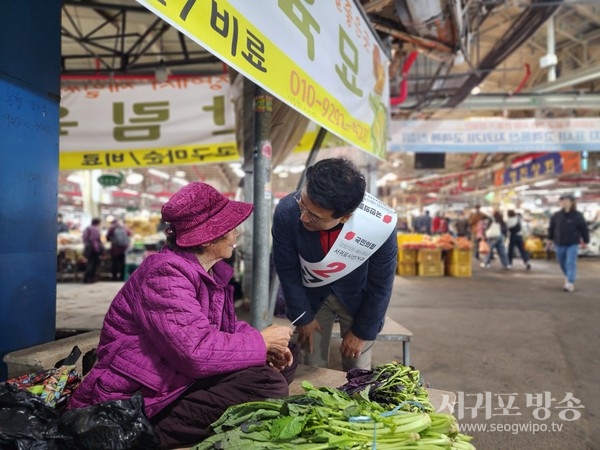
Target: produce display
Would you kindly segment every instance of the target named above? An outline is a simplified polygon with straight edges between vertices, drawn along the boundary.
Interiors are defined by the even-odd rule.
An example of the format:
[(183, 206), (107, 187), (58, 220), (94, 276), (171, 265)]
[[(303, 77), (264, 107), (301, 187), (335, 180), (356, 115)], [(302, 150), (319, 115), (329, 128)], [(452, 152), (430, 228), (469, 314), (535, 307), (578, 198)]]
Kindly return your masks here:
[(410, 250), (433, 249), (451, 250), (455, 248), (467, 250), (468, 249), (472, 249), (472, 243), (470, 239), (465, 237), (460, 237), (454, 238), (450, 233), (448, 233), (431, 236), (423, 235), (419, 242), (412, 242), (414, 241), (400, 243), (400, 248)]
[[(316, 388), (306, 380), (302, 383), (305, 393), (280, 399), (244, 403), (230, 407), (212, 426), (215, 434), (196, 446), (193, 450), (226, 449), (296, 449), (319, 450), (338, 449), (357, 450), (362, 449), (395, 450), (421, 449), (426, 450), (475, 450), (474, 446), (469, 443), (471, 437), (460, 433), (456, 419), (452, 415), (435, 413), (421, 384), (419, 372), (411, 368), (394, 363), (378, 367), (373, 371), (355, 372), (344, 387), (346, 391), (330, 388)], [(405, 409), (413, 410), (417, 404), (422, 405), (424, 411), (414, 412)]]
[(351, 396), (364, 390), (370, 400), (385, 405), (393, 405), (400, 410), (415, 412), (435, 412), (430, 402), (419, 371), (410, 366), (405, 366), (396, 362), (381, 365), (372, 370), (352, 369), (347, 374), (348, 382), (338, 389)]

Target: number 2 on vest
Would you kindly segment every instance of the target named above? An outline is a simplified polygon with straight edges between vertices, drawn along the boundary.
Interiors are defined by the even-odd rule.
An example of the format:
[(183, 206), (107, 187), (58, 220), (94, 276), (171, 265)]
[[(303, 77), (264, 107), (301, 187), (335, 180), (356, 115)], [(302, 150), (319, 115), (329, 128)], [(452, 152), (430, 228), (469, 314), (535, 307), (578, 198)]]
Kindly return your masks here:
[(330, 269), (326, 269), (314, 270), (315, 274), (324, 278), (329, 278), (330, 274), (332, 274), (343, 270), (346, 266), (347, 265), (341, 262), (334, 262), (327, 265)]

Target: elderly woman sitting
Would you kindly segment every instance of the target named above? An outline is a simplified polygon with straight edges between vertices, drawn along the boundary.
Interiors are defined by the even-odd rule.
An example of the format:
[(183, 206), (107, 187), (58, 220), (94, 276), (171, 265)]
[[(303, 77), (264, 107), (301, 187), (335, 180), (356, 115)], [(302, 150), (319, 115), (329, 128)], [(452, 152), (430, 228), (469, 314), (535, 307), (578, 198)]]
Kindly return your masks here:
[(145, 411), (153, 424), (162, 448), (171, 448), (195, 444), (210, 434), (209, 427), (229, 406), (253, 400), (288, 396), (288, 383), (293, 377), (293, 357), (288, 345), (292, 329), (273, 325), (260, 332), (235, 317), (232, 288), (228, 283), (232, 276), (232, 267), (223, 260), (231, 257), (238, 233), (236, 227), (248, 218), (254, 208), (251, 204), (232, 201), (207, 184), (198, 182), (188, 185), (176, 193), (162, 208), (162, 217), (169, 225), (166, 231), (167, 243), (159, 253), (147, 257), (124, 285), (113, 301), (105, 317), (97, 350), (98, 362), (72, 396), (68, 407), (82, 407), (111, 400), (126, 399), (139, 391), (144, 397)]

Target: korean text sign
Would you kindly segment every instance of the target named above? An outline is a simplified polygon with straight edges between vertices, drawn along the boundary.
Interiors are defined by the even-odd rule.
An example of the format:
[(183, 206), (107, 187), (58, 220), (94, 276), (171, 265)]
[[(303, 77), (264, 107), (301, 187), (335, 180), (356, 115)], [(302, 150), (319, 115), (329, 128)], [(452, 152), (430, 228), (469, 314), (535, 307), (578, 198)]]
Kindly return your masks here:
[(541, 152), (580, 151), (596, 151), (600, 144), (600, 120), (596, 118), (534, 119), (493, 119), (484, 120), (402, 121), (392, 123), (392, 140), (389, 151), (410, 152), (476, 152), (480, 153), (491, 152)]
[(112, 83), (95, 82), (62, 86), (61, 92), (60, 125), (60, 169), (121, 168), (178, 164), (238, 161), (239, 157), (235, 143), (234, 113), (230, 97), (230, 86), (228, 76), (219, 76), (182, 79), (161, 83), (157, 82), (145, 83), (124, 82)]
[(141, 4), (277, 97), (315, 122), (352, 144), (379, 157), (384, 157), (386, 152), (389, 103), (389, 91), (386, 54), (353, 0), (273, 0), (260, 2), (245, 0), (136, 0)]

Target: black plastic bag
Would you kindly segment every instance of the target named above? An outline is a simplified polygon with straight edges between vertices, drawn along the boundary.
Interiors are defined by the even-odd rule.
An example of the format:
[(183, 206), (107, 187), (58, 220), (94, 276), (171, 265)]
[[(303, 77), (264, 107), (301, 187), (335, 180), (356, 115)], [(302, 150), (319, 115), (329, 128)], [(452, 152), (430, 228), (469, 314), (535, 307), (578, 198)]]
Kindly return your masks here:
[(138, 393), (128, 400), (119, 400), (107, 402), (83, 408), (70, 410), (64, 413), (60, 419), (59, 430), (71, 438), (63, 443), (60, 448), (67, 450), (145, 450), (158, 448), (158, 442), (150, 422), (144, 413), (142, 396)]
[(53, 450), (63, 448), (57, 443), (68, 437), (58, 431), (58, 424), (59, 412), (48, 406), (39, 398), (27, 391), (20, 389), (7, 383), (0, 383), (0, 449), (34, 450)]

